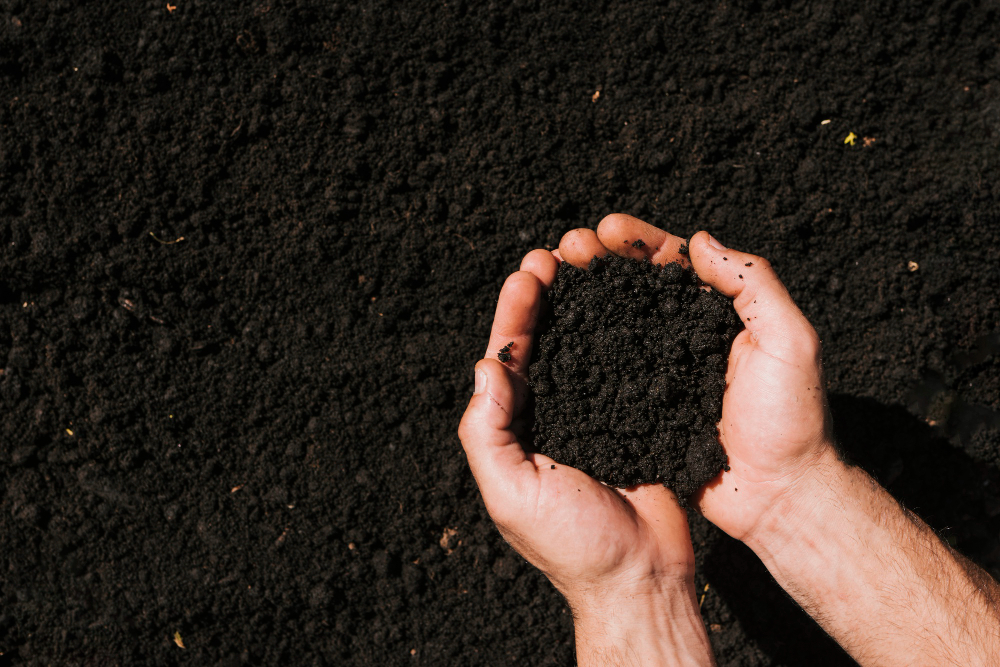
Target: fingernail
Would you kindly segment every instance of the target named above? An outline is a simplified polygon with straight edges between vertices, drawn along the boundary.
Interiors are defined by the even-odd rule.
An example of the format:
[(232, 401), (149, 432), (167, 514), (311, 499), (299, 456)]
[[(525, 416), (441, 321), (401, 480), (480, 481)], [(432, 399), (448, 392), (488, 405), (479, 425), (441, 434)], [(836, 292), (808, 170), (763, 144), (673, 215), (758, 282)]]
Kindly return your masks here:
[(710, 234), (708, 240), (709, 245), (716, 249), (721, 250), (726, 250), (727, 248), (723, 245)]
[(479, 394), (483, 392), (486, 388), (488, 379), (486, 374), (482, 369), (477, 369), (475, 375), (475, 385), (474, 394)]

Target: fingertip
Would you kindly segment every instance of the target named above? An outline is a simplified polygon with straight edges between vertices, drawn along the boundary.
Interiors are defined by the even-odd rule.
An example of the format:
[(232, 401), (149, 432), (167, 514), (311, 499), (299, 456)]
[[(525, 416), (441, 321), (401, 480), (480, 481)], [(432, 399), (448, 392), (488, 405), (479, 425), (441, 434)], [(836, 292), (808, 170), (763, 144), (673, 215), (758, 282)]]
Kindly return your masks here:
[(513, 372), (523, 374), (526, 378), (527, 367), (533, 342), (534, 332), (542, 305), (543, 285), (536, 275), (527, 271), (517, 271), (509, 276), (502, 287), (497, 303), (492, 329), (484, 356), (496, 359), (498, 354), (503, 353), (508, 366)]
[(544, 289), (550, 288), (555, 278), (559, 265), (559, 261), (550, 251), (543, 249), (536, 249), (529, 252), (523, 259), (520, 266), (520, 270), (531, 273), (537, 278), (542, 285)]
[(535, 299), (540, 298), (542, 291), (542, 284), (538, 277), (530, 271), (518, 270), (508, 276), (501, 289), (499, 300), (501, 302), (510, 300), (517, 303), (523, 304), (532, 303)]
[(594, 230), (583, 228), (578, 228), (569, 231), (561, 238), (558, 251), (563, 260), (576, 267), (586, 269), (594, 257), (602, 257), (608, 254), (608, 249), (602, 244)]
[(690, 239), (688, 251), (693, 268), (701, 279), (712, 288), (731, 298), (737, 296), (742, 290), (752, 267), (747, 265), (747, 254), (727, 249), (706, 231), (699, 231)]
[(689, 265), (688, 259), (679, 252), (685, 240), (666, 231), (627, 214), (615, 213), (605, 217), (598, 225), (597, 234), (601, 243), (617, 254), (637, 260), (649, 259), (652, 263), (662, 265), (676, 262), (686, 267)]
[[(810, 341), (804, 335), (814, 331), (799, 309), (769, 262), (764, 258), (725, 247), (704, 230), (691, 238), (689, 250), (693, 266), (701, 280), (718, 292), (732, 298), (734, 307), (745, 326), (757, 336), (761, 330), (770, 327), (786, 333), (772, 339), (768, 346), (787, 338)], [(755, 338), (758, 345), (765, 344), (763, 338)]]
[(710, 241), (715, 239), (706, 231), (702, 230), (693, 235), (688, 243), (688, 252), (693, 265), (697, 268), (697, 262), (698, 258), (704, 255), (713, 257), (719, 248), (715, 247)]
[(613, 213), (604, 217), (597, 226), (597, 235), (600, 241), (607, 247), (618, 254), (644, 254), (643, 251), (631, 252), (633, 242), (640, 241), (648, 245), (652, 244), (659, 245), (660, 238), (667, 232), (631, 215), (620, 213)]
[(700, 245), (705, 245), (714, 250), (725, 250), (729, 249), (716, 239), (707, 230), (703, 230), (696, 233), (691, 239), (692, 243), (696, 242)]
[[(508, 370), (499, 360), (492, 358), (479, 359), (475, 366), (476, 374), (481, 373), (486, 376), (487, 385), (483, 389), (488, 391), (490, 381), (495, 379), (499, 382), (509, 381), (509, 377), (507, 376)], [(477, 390), (477, 394), (483, 392)]]
[(630, 215), (621, 213), (612, 213), (607, 215), (598, 223), (597, 230), (597, 236), (603, 240), (619, 240), (611, 237), (616, 237), (622, 234), (628, 234), (633, 230), (637, 223), (643, 225), (648, 224), (643, 221)]
[(654, 240), (648, 237), (652, 234), (646, 233), (646, 227), (651, 227), (647, 223), (627, 214), (613, 213), (604, 217), (597, 226), (597, 236), (601, 243), (616, 254), (641, 260), (646, 254), (643, 249), (638, 248), (633, 245), (640, 241), (647, 243)]

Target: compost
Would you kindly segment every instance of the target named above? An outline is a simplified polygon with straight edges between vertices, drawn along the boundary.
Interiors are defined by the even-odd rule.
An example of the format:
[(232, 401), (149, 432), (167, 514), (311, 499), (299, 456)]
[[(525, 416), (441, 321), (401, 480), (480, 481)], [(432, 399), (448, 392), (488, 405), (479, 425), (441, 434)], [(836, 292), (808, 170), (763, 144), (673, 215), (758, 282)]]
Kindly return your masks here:
[[(963, 0), (762, 0), (723, 2), (516, 0), (508, 2), (254, 0), (250, 2), (6, 0), (0, 11), (0, 665), (567, 665), (573, 661), (572, 617), (552, 585), (505, 544), (483, 506), (455, 433), (485, 349), (500, 286), (531, 248), (555, 248), (565, 231), (624, 211), (686, 238), (704, 227), (725, 245), (767, 257), (820, 335), (838, 441), (853, 458), (967, 557), (1000, 575), (1000, 338), (1000, 63), (996, 4)], [(691, 513), (701, 611), (721, 666), (844, 665), (850, 662), (774, 583), (750, 552)]]
[(696, 275), (675, 262), (662, 267), (619, 257), (595, 258), (586, 271), (563, 262), (547, 295), (550, 316), (542, 320), (536, 353), (528, 373), (534, 397), (534, 447), (557, 461), (585, 471), (599, 481), (622, 488), (642, 483), (663, 483), (684, 500), (717, 475), (727, 463), (716, 427), (721, 417), (728, 354), (733, 339), (742, 327), (729, 298), (702, 288)]

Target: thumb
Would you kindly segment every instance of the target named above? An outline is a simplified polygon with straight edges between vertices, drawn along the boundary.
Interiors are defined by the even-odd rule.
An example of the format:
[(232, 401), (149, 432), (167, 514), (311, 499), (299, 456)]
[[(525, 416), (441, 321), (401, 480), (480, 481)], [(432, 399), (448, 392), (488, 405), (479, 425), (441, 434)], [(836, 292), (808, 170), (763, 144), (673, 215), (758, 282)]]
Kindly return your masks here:
[(503, 498), (515, 498), (526, 475), (537, 470), (527, 458), (524, 450), (511, 429), (515, 406), (515, 388), (510, 376), (511, 371), (495, 359), (482, 359), (476, 366), (475, 391), (459, 425), (458, 433), (472, 470), (485, 500), (489, 504)]
[(768, 261), (762, 257), (726, 248), (706, 231), (700, 231), (689, 241), (689, 254), (692, 265), (701, 280), (719, 292), (734, 299), (733, 305), (754, 342), (773, 353), (779, 353), (791, 343), (815, 342), (818, 347), (818, 339), (814, 330), (797, 306)]

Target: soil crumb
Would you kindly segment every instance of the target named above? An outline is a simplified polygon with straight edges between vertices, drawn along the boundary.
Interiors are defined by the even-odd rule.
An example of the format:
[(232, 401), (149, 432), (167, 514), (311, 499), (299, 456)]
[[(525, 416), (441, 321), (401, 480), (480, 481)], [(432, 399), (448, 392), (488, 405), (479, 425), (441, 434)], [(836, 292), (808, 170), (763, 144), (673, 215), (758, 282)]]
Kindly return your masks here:
[(560, 462), (580, 469), (600, 481), (619, 488), (657, 481), (674, 490), (682, 502), (715, 476), (727, 463), (717, 436), (730, 345), (742, 327), (730, 300), (718, 293), (703, 290), (695, 273), (676, 264), (658, 265), (613, 256), (594, 259), (586, 272), (563, 262), (548, 296), (550, 307), (528, 375), (535, 398), (534, 448)]

